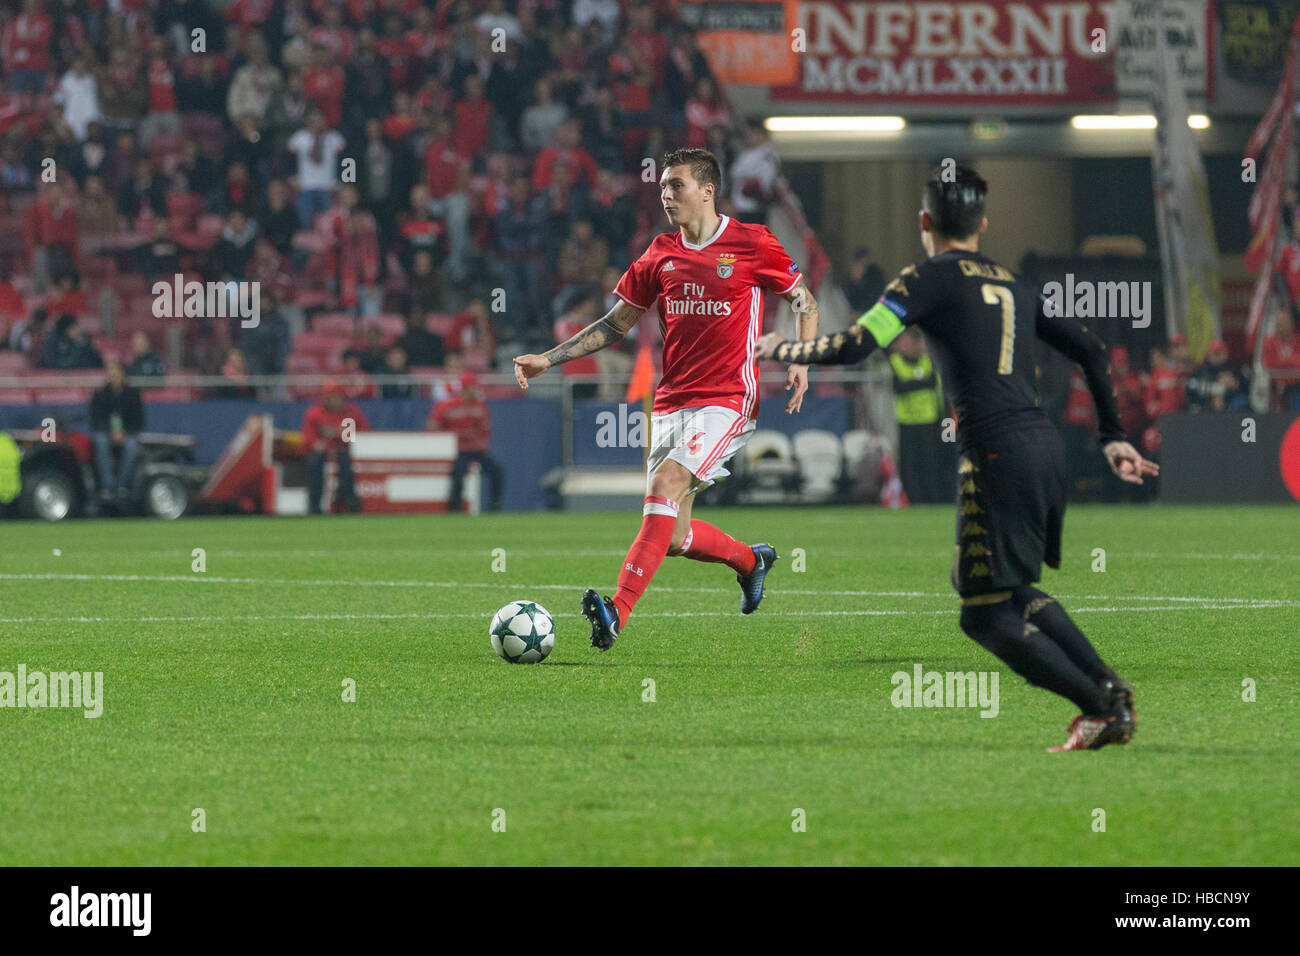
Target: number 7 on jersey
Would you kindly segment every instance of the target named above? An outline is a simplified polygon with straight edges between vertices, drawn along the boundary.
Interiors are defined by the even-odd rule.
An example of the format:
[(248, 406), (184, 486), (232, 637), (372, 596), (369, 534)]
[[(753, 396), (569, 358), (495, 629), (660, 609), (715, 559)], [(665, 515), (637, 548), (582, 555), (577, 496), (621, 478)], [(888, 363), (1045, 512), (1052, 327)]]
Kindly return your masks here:
[(1012, 370), (1015, 330), (1015, 311), (1012, 291), (1007, 287), (990, 283), (986, 283), (981, 286), (981, 291), (984, 302), (991, 305), (1001, 305), (1002, 319), (1002, 332), (997, 373), (1003, 375), (1011, 374)]

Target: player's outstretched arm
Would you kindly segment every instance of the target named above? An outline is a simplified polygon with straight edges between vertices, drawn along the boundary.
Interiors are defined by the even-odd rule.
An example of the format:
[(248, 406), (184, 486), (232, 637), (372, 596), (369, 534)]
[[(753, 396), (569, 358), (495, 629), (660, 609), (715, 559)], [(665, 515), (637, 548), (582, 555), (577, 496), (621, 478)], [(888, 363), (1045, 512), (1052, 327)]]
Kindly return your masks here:
[(864, 358), (877, 348), (877, 343), (870, 333), (861, 325), (856, 324), (848, 330), (821, 336), (815, 339), (790, 342), (776, 332), (766, 334), (758, 341), (758, 357), (800, 365), (819, 364), (853, 364)]
[(1048, 316), (1040, 303), (1036, 319), (1036, 331), (1039, 338), (1081, 367), (1097, 412), (1100, 438), (1103, 448), (1112, 442), (1127, 444), (1125, 434), (1119, 420), (1118, 404), (1109, 370), (1108, 353), (1103, 341), (1079, 322), (1061, 317)]
[(594, 353), (622, 339), (631, 328), (639, 321), (642, 311), (620, 300), (607, 314), (573, 336), (545, 353), (521, 355), (514, 358), (514, 367), (517, 380), (522, 390), (528, 389), (528, 380), (539, 375), (553, 366)]
[[(801, 280), (794, 290), (785, 295), (797, 316), (799, 340), (816, 339), (819, 325), (819, 306), (813, 294)], [(785, 408), (787, 414), (797, 413), (801, 409), (802, 399), (808, 390), (808, 366), (804, 364), (792, 364), (787, 369), (786, 391), (792, 392)]]

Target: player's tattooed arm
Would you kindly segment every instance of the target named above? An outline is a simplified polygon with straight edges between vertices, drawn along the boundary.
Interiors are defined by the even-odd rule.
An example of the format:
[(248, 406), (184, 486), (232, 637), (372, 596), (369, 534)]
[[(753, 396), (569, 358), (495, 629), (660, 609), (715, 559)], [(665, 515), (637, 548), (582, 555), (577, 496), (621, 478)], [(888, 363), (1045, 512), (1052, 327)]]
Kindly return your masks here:
[[(819, 324), (819, 307), (811, 291), (801, 279), (797, 286), (784, 297), (789, 301), (796, 315), (799, 339), (812, 339), (816, 337)], [(788, 366), (786, 374), (786, 389), (790, 394), (786, 406), (786, 414), (793, 414), (801, 410), (802, 399), (808, 390), (808, 365), (795, 363)]]
[(528, 380), (541, 374), (553, 366), (591, 354), (622, 339), (639, 320), (643, 310), (638, 309), (620, 300), (607, 314), (564, 342), (543, 354), (530, 354), (518, 356), (513, 360), (516, 379), (522, 390), (528, 389)]
[(819, 306), (813, 294), (802, 280), (797, 287), (784, 297), (790, 303), (796, 314), (798, 323), (798, 332), (800, 340), (816, 339), (819, 326)]
[(589, 355), (621, 340), (640, 318), (642, 311), (620, 300), (607, 314), (573, 336), (544, 354), (551, 366)]

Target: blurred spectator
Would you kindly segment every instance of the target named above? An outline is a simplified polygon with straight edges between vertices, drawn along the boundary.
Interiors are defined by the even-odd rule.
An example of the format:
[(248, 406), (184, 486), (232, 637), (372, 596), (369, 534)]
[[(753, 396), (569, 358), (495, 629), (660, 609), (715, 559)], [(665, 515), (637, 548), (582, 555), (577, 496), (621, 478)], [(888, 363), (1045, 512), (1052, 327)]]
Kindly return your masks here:
[(176, 87), (177, 99), (181, 112), (190, 112), (220, 115), (225, 107), (225, 86), (218, 72), (218, 58), (210, 54), (192, 54), (189, 58), (189, 69), (184, 69)]
[(284, 374), (286, 360), (292, 348), (292, 336), (289, 324), (280, 307), (278, 295), (263, 286), (260, 295), (260, 320), (257, 326), (242, 331), (241, 344), (251, 374), (262, 376)]
[(433, 121), (433, 134), (426, 149), (424, 159), (425, 175), (429, 198), (429, 213), (445, 221), (450, 247), (447, 268), (452, 279), (462, 279), (466, 272), (469, 238), (468, 233), (469, 199), (468, 193), (469, 165), (456, 151), (450, 124), (443, 115)]
[(531, 196), (530, 181), (521, 175), (511, 183), (509, 203), (496, 215), (495, 224), (499, 264), (506, 296), (507, 312), (517, 329), (531, 328), (545, 316), (542, 284), (543, 244), (545, 222), (541, 200)]
[(249, 373), (243, 352), (239, 349), (230, 349), (221, 368), (220, 373), (223, 383), (212, 390), (212, 397), (220, 399), (248, 399), (255, 398), (255, 392), (248, 382)]
[(709, 75), (697, 79), (691, 98), (687, 101), (685, 112), (687, 126), (686, 146), (702, 148), (707, 145), (709, 129), (716, 125), (726, 126), (730, 121), (730, 112), (721, 97), (714, 81)]
[(143, 208), (148, 209), (154, 216), (164, 216), (166, 212), (166, 190), (167, 184), (163, 177), (155, 175), (150, 161), (145, 157), (136, 161), (132, 174), (123, 182), (119, 191), (118, 206), (130, 225), (134, 225)]
[(1151, 353), (1152, 368), (1148, 378), (1145, 401), (1148, 418), (1154, 420), (1165, 414), (1170, 414), (1183, 410), (1186, 399), (1186, 390), (1175, 367), (1171, 363), (1168, 353), (1161, 349), (1153, 349)]
[(430, 250), (421, 249), (415, 253), (412, 271), (408, 281), (408, 294), (409, 298), (408, 311), (423, 314), (442, 311), (442, 296), (441, 281)]
[(615, 103), (612, 90), (603, 84), (594, 91), (591, 104), (584, 108), (581, 115), (582, 139), (599, 167), (606, 170), (621, 166), (625, 125)]
[[(93, 393), (90, 403), (90, 414), (95, 466), (100, 498), (106, 500), (125, 498), (129, 493), (139, 446), (138, 436), (144, 425), (144, 411), (139, 390), (127, 383), (125, 371), (121, 363), (114, 361), (107, 366), (107, 383)], [(118, 465), (114, 470), (112, 453), (115, 448), (121, 450)]]
[(596, 236), (591, 222), (584, 219), (576, 221), (560, 250), (558, 275), (562, 282), (573, 284), (596, 285), (600, 280), (601, 274), (610, 259), (608, 245), (604, 238)]
[(284, 255), (291, 255), (293, 237), (302, 227), (301, 219), (290, 201), (289, 188), (283, 180), (275, 179), (268, 184), (266, 208), (259, 220), (260, 233), (273, 243), (277, 251)]
[(488, 152), (494, 119), (492, 103), (485, 98), (484, 81), (479, 75), (471, 74), (465, 78), (463, 98), (458, 101), (454, 107), (455, 127), (455, 148), (461, 157), (472, 160)]
[(882, 271), (871, 259), (869, 248), (863, 244), (855, 248), (843, 282), (843, 289), (853, 314), (859, 315), (867, 311), (872, 307), (883, 292), (885, 284), (885, 279)]
[(362, 365), (362, 353), (356, 349), (347, 349), (342, 353), (341, 367), (338, 379), (344, 390), (345, 397), (352, 400), (371, 398), (375, 397), (375, 385), (367, 380), (367, 374)]
[(336, 287), (341, 308), (358, 310), (362, 316), (377, 314), (380, 307), (378, 288), (382, 268), (377, 227), (371, 214), (359, 205), (359, 192), (355, 185), (347, 184), (338, 191), (336, 202), (317, 223), (326, 240), (329, 257), (329, 272)]
[(88, 313), (87, 297), (80, 287), (80, 277), (74, 270), (68, 270), (59, 275), (56, 280), (55, 288), (47, 299), (46, 306), (51, 314), (61, 315), (68, 314), (80, 318)]
[(101, 240), (118, 232), (120, 221), (117, 206), (111, 195), (106, 191), (103, 179), (97, 175), (91, 175), (86, 179), (80, 203), (80, 222), (82, 235), (88, 240)]
[(1230, 364), (1228, 347), (1221, 339), (1210, 343), (1206, 361), (1194, 371), (1186, 385), (1186, 403), (1189, 412), (1207, 411), (1216, 412), (1248, 408), (1249, 384), (1243, 369), (1236, 369)]
[(179, 234), (193, 230), (203, 206), (203, 196), (191, 189), (189, 180), (185, 172), (175, 171), (170, 178), (165, 196), (167, 216)]
[(365, 121), (365, 143), (359, 163), (358, 180), (364, 202), (374, 215), (384, 244), (390, 245), (396, 233), (395, 216), (397, 201), (397, 179), (393, 152), (384, 139), (381, 120), (373, 116)]
[(227, 214), (225, 224), (212, 252), (217, 275), (241, 280), (245, 278), (249, 261), (252, 257), (257, 229), (257, 224), (249, 219), (242, 209), (234, 208)]
[(166, 373), (165, 364), (160, 354), (153, 349), (148, 333), (142, 330), (136, 330), (131, 337), (131, 358), (126, 370), (130, 378), (163, 378)]
[(948, 502), (954, 496), (951, 482), (956, 463), (955, 443), (942, 441), (941, 421), (947, 408), (936, 367), (927, 352), (923, 335), (916, 328), (908, 328), (898, 337), (889, 357), (893, 380), (894, 403), (899, 432), (898, 467), (903, 488), (911, 504)]
[(468, 371), (460, 374), (460, 392), (434, 405), (427, 426), (428, 430), (454, 433), (457, 439), (457, 458), (453, 468), (448, 510), (452, 512), (461, 512), (464, 477), (470, 464), (477, 461), (489, 485), (487, 510), (499, 510), (502, 486), (502, 469), (489, 455), (491, 428), (491, 414), (481, 395), (477, 375)]
[(226, 113), (232, 121), (239, 122), (243, 116), (251, 116), (260, 124), (267, 116), (273, 102), (282, 95), (284, 81), (280, 70), (269, 61), (266, 44), (261, 34), (255, 33), (249, 37), (247, 62), (235, 71), (230, 85), (226, 103)]
[[(110, 50), (108, 64), (101, 72), (98, 91), (100, 107), (104, 118), (113, 127), (125, 127), (135, 129), (145, 114), (148, 103), (148, 88), (144, 80), (144, 71), (138, 55), (135, 49), (117, 45)], [(85, 134), (78, 133), (78, 140)]]
[(433, 217), (428, 187), (422, 184), (411, 187), (409, 205), (400, 218), (400, 233), (399, 258), (403, 266), (408, 272), (414, 268), (414, 259), (417, 252), (423, 250), (429, 251), (436, 266), (446, 259), (446, 231), (444, 225)]
[(20, 319), (13, 324), (9, 331), (8, 346), (11, 350), (23, 353), (27, 357), (29, 365), (35, 366), (39, 364), (39, 359), (43, 353), (43, 347), (46, 335), (47, 310), (42, 307), (33, 310), (30, 318)]
[(491, 365), (495, 352), (496, 340), (487, 306), (482, 298), (476, 297), (468, 303), (465, 310), (455, 317), (445, 344), (449, 354), (469, 355), (480, 356), (485, 365)]
[(1273, 330), (1262, 342), (1262, 364), (1265, 371), (1282, 373), (1284, 377), (1279, 384), (1284, 406), (1294, 409), (1300, 404), (1300, 336), (1295, 335), (1293, 317), (1290, 305), (1283, 305), (1275, 311), (1273, 319)]
[(78, 328), (76, 316), (61, 313), (42, 346), (41, 368), (64, 370), (98, 368), (103, 366), (102, 358), (94, 347), (89, 336)]
[(365, 324), (363, 333), (365, 345), (360, 354), (360, 365), (364, 372), (371, 375), (382, 373), (387, 366), (387, 356), (389, 348), (384, 341), (383, 331), (377, 324)]
[(33, 280), (37, 292), (44, 292), (57, 276), (74, 268), (79, 241), (78, 215), (75, 202), (60, 181), (47, 183), (43, 192), (26, 212), (26, 225), (32, 258)]
[(44, 91), (47, 75), (51, 65), (50, 47), (53, 36), (53, 22), (44, 12), (42, 0), (23, 0), (21, 12), (0, 32), (0, 62), (15, 92), (21, 93), (38, 94)]
[(20, 156), (17, 144), (11, 141), (6, 141), (0, 147), (0, 185), (6, 193), (14, 195), (32, 190), (34, 184), (31, 172)]
[(524, 148), (532, 152), (540, 151), (552, 145), (557, 131), (568, 115), (568, 107), (554, 99), (552, 84), (544, 78), (536, 81), (533, 89), (534, 95), (533, 103), (523, 111), (521, 122), (520, 137)]
[[(302, 78), (303, 93), (312, 106), (323, 113), (325, 124), (331, 128), (338, 128), (343, 121), (343, 102), (346, 85), (345, 74), (339, 63), (345, 62), (346, 57), (336, 59), (325, 45), (316, 42), (313, 47), (309, 66), (303, 71)], [(337, 8), (326, 7), (327, 13)]]
[(109, 151), (107, 143), (107, 134), (103, 123), (98, 120), (94, 120), (89, 123), (85, 139), (76, 146), (73, 152), (73, 166), (72, 171), (75, 179), (83, 186), (89, 176), (102, 174), (109, 161)]
[(147, 149), (155, 136), (160, 133), (176, 134), (182, 132), (175, 88), (176, 79), (168, 57), (165, 38), (156, 34), (150, 41), (147, 69), (148, 97), (147, 113), (139, 125), (139, 139), (141, 146)]
[(614, 262), (624, 268), (628, 265), (630, 257), (628, 246), (637, 229), (636, 211), (633, 199), (622, 191), (615, 176), (610, 170), (602, 169), (597, 174), (596, 188), (592, 191), (587, 209), (596, 230), (607, 243), (610, 256)]
[[(228, 172), (236, 165), (242, 168), (242, 175), (238, 179), (246, 185), (252, 179), (256, 180), (257, 188), (271, 176), (272, 143), (261, 132), (259, 119), (249, 112), (241, 116), (235, 122), (234, 137), (226, 151), (227, 182), (231, 181)], [(245, 197), (227, 196), (226, 202), (238, 204), (251, 203), (252, 195)]]
[(324, 466), (327, 457), (334, 457), (338, 470), (338, 484), (335, 500), (352, 512), (360, 512), (361, 504), (355, 493), (353, 470), (345, 430), (359, 432), (369, 430), (368, 420), (358, 407), (347, 399), (343, 387), (333, 380), (325, 386), (322, 400), (309, 408), (305, 414), (301, 428), (304, 443), (308, 451), (307, 465), (308, 477), (308, 514), (320, 514), (324, 482)]
[(291, 136), (286, 146), (297, 156), (298, 214), (304, 227), (310, 227), (316, 214), (325, 212), (330, 206), (338, 181), (339, 157), (346, 145), (342, 135), (327, 127), (325, 114), (319, 109), (313, 109), (308, 117), (308, 125)]
[(1115, 346), (1111, 351), (1111, 372), (1121, 425), (1126, 434), (1134, 438), (1141, 435), (1147, 426), (1147, 417), (1145, 405), (1145, 387), (1140, 376), (1131, 366), (1128, 349), (1123, 346)]
[(152, 236), (137, 249), (141, 270), (150, 283), (161, 277), (169, 280), (180, 271), (180, 261), (181, 247), (172, 237), (170, 223), (167, 218), (160, 217), (152, 220)]
[[(404, 375), (408, 373), (407, 355), (401, 346), (395, 345), (387, 350), (385, 364), (381, 374), (394, 375)], [(381, 397), (385, 399), (403, 398), (420, 398), (419, 386), (412, 381), (402, 383), (389, 383), (381, 386)]]
[(409, 312), (406, 318), (406, 332), (394, 343), (404, 350), (411, 365), (415, 367), (432, 367), (441, 366), (444, 361), (444, 345), (442, 339), (425, 328), (425, 317), (423, 313)]
[[(60, 79), (54, 101), (62, 106), (64, 121), (68, 124), (79, 141), (86, 137), (89, 122), (103, 118), (100, 104), (98, 81), (96, 77), (94, 55), (90, 50), (83, 50)], [(10, 80), (15, 90), (20, 90), (20, 78), (14, 75)]]
[(588, 189), (594, 186), (597, 178), (598, 168), (593, 158), (581, 145), (581, 128), (577, 120), (566, 120), (556, 131), (553, 145), (549, 145), (539, 152), (533, 166), (532, 184), (534, 189), (539, 192), (548, 188), (555, 182), (567, 178), (558, 174), (559, 163), (568, 165), (568, 181), (581, 184)]
[[(27, 310), (22, 296), (12, 281), (12, 272), (7, 262), (0, 260), (0, 329), (7, 331), (12, 323), (21, 320), (27, 316)], [(3, 336), (0, 336), (0, 347), (4, 344)]]
[(773, 199), (776, 181), (779, 175), (779, 162), (766, 131), (760, 123), (752, 122), (747, 125), (744, 137), (744, 149), (740, 152), (731, 168), (731, 199), (738, 215), (747, 221), (765, 223), (768, 206)]

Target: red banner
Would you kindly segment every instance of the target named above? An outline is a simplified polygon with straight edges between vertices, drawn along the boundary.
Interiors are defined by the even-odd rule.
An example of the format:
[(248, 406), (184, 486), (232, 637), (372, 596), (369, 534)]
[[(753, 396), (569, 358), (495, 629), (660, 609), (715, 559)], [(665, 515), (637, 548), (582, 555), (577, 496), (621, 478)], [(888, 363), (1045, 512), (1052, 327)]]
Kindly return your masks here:
[(1119, 40), (1108, 14), (1113, 5), (1102, 0), (1061, 3), (1050, 0), (1023, 0), (996, 4), (971, 0), (916, 3), (882, 2), (878, 0), (802, 0), (794, 40), (801, 75), (796, 83), (771, 90), (772, 100), (879, 102), (928, 105), (1015, 106), (1113, 102), (1115, 95), (1115, 49)]

